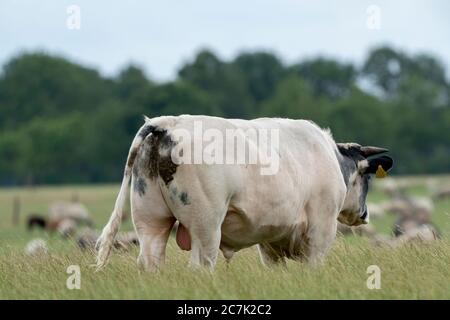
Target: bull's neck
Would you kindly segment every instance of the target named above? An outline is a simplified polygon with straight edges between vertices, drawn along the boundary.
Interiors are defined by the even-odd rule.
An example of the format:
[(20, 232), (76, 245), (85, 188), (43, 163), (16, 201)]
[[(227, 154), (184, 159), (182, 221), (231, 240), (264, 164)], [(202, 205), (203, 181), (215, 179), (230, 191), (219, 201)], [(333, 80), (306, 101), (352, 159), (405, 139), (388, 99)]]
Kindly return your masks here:
[(338, 151), (336, 151), (337, 160), (338, 160), (341, 172), (346, 186), (348, 187), (350, 176), (356, 169), (356, 165), (353, 159), (349, 158), (349, 157), (342, 154)]

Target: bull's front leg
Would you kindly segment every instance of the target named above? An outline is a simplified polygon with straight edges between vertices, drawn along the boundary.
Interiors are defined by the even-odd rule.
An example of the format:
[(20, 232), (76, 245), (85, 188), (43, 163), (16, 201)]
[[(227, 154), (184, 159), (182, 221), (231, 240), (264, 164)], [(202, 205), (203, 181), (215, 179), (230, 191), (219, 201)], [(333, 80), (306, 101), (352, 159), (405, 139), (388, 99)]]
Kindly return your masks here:
[(332, 244), (336, 236), (337, 226), (337, 218), (338, 212), (336, 212), (336, 207), (331, 201), (317, 201), (316, 203), (308, 206), (308, 227), (305, 238), (306, 244), (305, 256), (308, 263), (314, 266), (319, 265), (322, 263)]
[(206, 229), (200, 226), (194, 226), (191, 228), (192, 232), (192, 245), (190, 263), (191, 268), (205, 267), (211, 270), (213, 269), (216, 263), (219, 251), (220, 241), (221, 237), (220, 228)]
[(284, 266), (286, 265), (285, 256), (284, 258), (282, 251), (278, 250), (271, 245), (267, 243), (260, 243), (262, 244), (258, 244), (258, 249), (260, 256), (262, 262), (264, 266), (269, 267), (275, 266), (280, 264)]
[(166, 247), (171, 230), (175, 222), (175, 219), (166, 205), (160, 193), (157, 185), (154, 181), (146, 180), (138, 180), (133, 176), (133, 186), (131, 194), (131, 208), (134, 227), (139, 240), (140, 250), (137, 261), (139, 266), (146, 271), (156, 271), (164, 264)]

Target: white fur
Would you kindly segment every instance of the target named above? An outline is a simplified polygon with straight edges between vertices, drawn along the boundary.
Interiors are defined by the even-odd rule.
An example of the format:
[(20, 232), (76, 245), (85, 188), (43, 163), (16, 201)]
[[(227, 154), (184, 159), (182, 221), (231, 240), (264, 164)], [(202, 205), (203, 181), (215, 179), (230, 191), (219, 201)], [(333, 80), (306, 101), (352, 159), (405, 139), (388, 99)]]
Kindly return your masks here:
[[(329, 131), (323, 130), (310, 121), (300, 120), (263, 118), (249, 121), (236, 119), (226, 119), (215, 117), (182, 115), (178, 117), (163, 117), (146, 120), (151, 124), (166, 130), (183, 129), (192, 130), (194, 121), (202, 121), (204, 129), (213, 128), (224, 132), (228, 129), (280, 129), (279, 153), (281, 157), (279, 171), (276, 175), (261, 176), (259, 165), (180, 165), (168, 187), (159, 179), (155, 181), (146, 180), (148, 188), (146, 194), (142, 197), (132, 190), (131, 196), (133, 221), (141, 246), (139, 261), (147, 270), (156, 270), (164, 260), (166, 242), (175, 219), (188, 229), (191, 239), (191, 266), (214, 267), (220, 247), (230, 258), (235, 251), (258, 244), (264, 263), (283, 261), (283, 253), (296, 258), (304, 258), (312, 263), (321, 262), (336, 234), (337, 217), (342, 208), (347, 191), (336, 155), (336, 145)], [(112, 244), (112, 240), (119, 226), (121, 214), (130, 178), (127, 167), (113, 213), (99, 240), (100, 248), (97, 261), (99, 268), (105, 264)], [(173, 187), (188, 194), (190, 205), (184, 205), (171, 198), (169, 189)], [(130, 149), (138, 148), (141, 142), (136, 137)]]

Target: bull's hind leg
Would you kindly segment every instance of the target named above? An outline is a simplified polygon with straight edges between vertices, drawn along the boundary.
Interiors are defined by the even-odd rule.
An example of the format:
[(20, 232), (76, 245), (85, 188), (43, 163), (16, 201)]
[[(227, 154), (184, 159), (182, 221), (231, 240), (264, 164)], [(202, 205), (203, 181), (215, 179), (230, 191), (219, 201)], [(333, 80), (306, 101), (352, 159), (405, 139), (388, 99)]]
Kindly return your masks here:
[(221, 225), (225, 216), (225, 210), (222, 212), (215, 209), (210, 205), (199, 205), (193, 210), (189, 210), (189, 212), (181, 212), (178, 217), (180, 221), (189, 231), (191, 242), (191, 247), (190, 266), (194, 268), (201, 267), (205, 267), (209, 269), (213, 269), (216, 263), (216, 262), (220, 248), (221, 236)]
[(219, 210), (220, 205), (215, 205), (211, 202), (193, 198), (189, 198), (189, 204), (178, 206), (173, 212), (180, 223), (187, 229), (189, 234), (191, 251), (190, 262), (190, 266), (194, 268), (201, 267), (205, 267), (212, 270), (215, 265), (220, 248), (221, 236), (221, 226), (225, 217), (226, 209)]
[(164, 264), (166, 247), (169, 235), (175, 220), (171, 218), (160, 220), (154, 220), (146, 225), (136, 224), (136, 230), (138, 235), (140, 246), (140, 252), (138, 258), (138, 265), (147, 271), (156, 271)]
[(191, 251), (190, 266), (194, 268), (199, 267), (204, 267), (212, 269), (215, 265), (220, 248), (221, 236), (221, 227), (228, 209), (229, 201), (229, 194), (226, 190), (223, 183), (217, 183), (224, 180), (225, 171), (214, 167), (196, 166), (186, 166), (180, 165), (173, 176), (173, 180), (167, 181), (165, 186), (161, 190), (174, 216), (185, 229), (187, 229), (188, 236), (182, 234), (179, 239), (183, 247), (190, 247), (185, 243), (187, 238), (189, 238)]
[(216, 263), (217, 258), (219, 251), (221, 236), (221, 231), (220, 227), (211, 227), (202, 223), (195, 223), (190, 226), (191, 234), (191, 250), (190, 266), (195, 268), (200, 266), (205, 267), (209, 269), (213, 269)]
[(163, 199), (159, 188), (156, 182), (140, 177), (134, 177), (132, 182), (131, 205), (132, 215), (133, 221), (140, 245), (140, 251), (138, 259), (139, 266), (148, 271), (154, 271), (158, 270), (165, 260), (165, 250), (169, 235), (175, 220)]

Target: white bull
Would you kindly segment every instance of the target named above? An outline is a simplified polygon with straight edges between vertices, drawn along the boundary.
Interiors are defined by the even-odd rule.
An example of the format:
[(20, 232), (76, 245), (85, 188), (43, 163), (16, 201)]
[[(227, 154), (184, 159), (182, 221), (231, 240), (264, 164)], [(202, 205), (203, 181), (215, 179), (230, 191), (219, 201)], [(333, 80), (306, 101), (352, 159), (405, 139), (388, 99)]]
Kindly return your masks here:
[[(388, 171), (392, 166), (392, 159), (386, 156), (367, 158), (388, 151), (377, 147), (362, 147), (356, 143), (336, 144), (328, 130), (323, 130), (310, 121), (300, 120), (261, 118), (249, 121), (224, 119), (215, 117), (182, 115), (177, 117), (167, 116), (146, 120), (134, 139), (130, 149), (122, 183), (113, 212), (97, 243), (97, 265), (100, 269), (106, 263), (118, 231), (131, 179), (131, 208), (133, 221), (140, 245), (138, 263), (147, 270), (156, 270), (164, 261), (166, 244), (173, 225), (178, 219), (177, 242), (182, 249), (191, 250), (190, 266), (214, 267), (220, 249), (228, 261), (237, 250), (257, 244), (263, 263), (270, 264), (284, 261), (285, 257), (317, 263), (322, 260), (336, 234), (337, 219), (349, 225), (367, 224), (368, 214), (365, 203), (368, 186), (369, 175), (377, 170)], [(272, 174), (262, 174), (262, 164), (237, 163), (233, 164), (208, 163), (194, 164), (180, 163), (173, 157), (189, 155), (193, 145), (202, 144), (208, 130), (214, 130), (215, 134), (208, 134), (210, 144), (216, 143), (211, 137), (218, 139), (218, 133), (225, 137), (227, 130), (277, 130), (280, 144), (271, 144), (271, 153), (277, 156), (278, 170)], [(244, 139), (250, 152), (258, 147), (259, 138), (247, 134)], [(175, 132), (188, 132), (193, 139), (177, 139)], [(223, 149), (225, 154), (237, 148), (226, 144)], [(198, 135), (196, 125), (200, 123), (205, 135)]]

